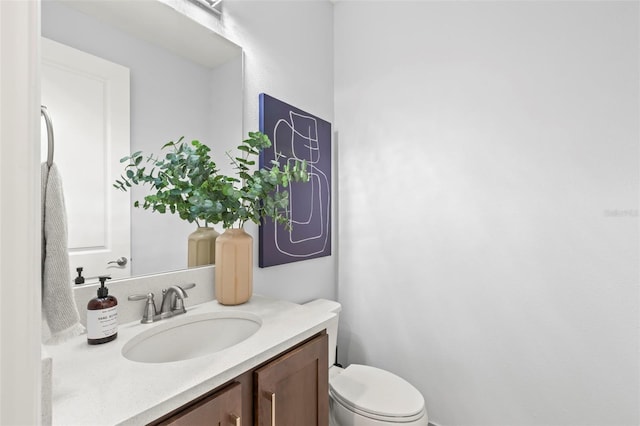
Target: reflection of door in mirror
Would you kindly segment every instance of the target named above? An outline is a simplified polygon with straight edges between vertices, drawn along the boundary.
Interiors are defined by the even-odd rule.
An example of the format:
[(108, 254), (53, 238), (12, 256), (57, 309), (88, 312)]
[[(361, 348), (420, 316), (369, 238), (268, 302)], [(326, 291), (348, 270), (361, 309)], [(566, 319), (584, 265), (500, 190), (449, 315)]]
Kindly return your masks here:
[[(129, 151), (130, 125), (129, 69), (125, 67), (54, 41), (42, 38), (42, 79), (41, 84), (42, 104), (46, 106), (53, 122), (55, 139), (54, 159), (62, 175), (68, 226), (68, 238), (71, 274), (72, 279), (77, 276), (76, 268), (82, 267), (84, 277), (90, 282), (100, 275), (109, 275), (114, 278), (128, 277), (130, 273), (130, 217), (129, 194), (113, 191), (112, 183), (121, 172), (120, 156)], [(42, 154), (47, 158), (47, 132), (43, 131)]]

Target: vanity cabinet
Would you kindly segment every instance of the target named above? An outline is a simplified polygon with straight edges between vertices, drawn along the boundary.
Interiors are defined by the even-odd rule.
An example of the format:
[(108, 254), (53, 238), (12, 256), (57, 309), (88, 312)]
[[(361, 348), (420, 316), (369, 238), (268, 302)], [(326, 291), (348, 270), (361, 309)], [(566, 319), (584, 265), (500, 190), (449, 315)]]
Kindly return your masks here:
[(224, 385), (213, 390), (150, 424), (161, 426), (253, 426), (328, 426), (328, 335), (323, 331), (251, 370), (244, 373)]
[(290, 426), (302, 425), (309, 426), (328, 426), (328, 361), (327, 334), (316, 338), (268, 363), (254, 372), (255, 403), (255, 426), (271, 426), (275, 425)]
[(207, 397), (174, 415), (168, 419), (158, 424), (164, 426), (185, 426), (204, 425), (227, 426), (241, 426), (242, 400), (242, 385), (238, 382), (234, 382), (223, 389)]

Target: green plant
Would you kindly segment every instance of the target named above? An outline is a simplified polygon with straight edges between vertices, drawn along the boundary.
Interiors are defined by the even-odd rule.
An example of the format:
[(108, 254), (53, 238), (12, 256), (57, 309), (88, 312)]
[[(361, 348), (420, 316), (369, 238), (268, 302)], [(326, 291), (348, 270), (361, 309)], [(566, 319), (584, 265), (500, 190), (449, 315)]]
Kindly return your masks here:
[(124, 173), (113, 185), (124, 192), (134, 185), (149, 184), (153, 192), (145, 196), (143, 202), (135, 201), (133, 206), (163, 213), (177, 213), (179, 217), (190, 222), (209, 224), (221, 223), (226, 230), (236, 224), (240, 227), (249, 221), (259, 224), (262, 218), (268, 217), (289, 227), (291, 223), (286, 215), (289, 199), (287, 191), (278, 187), (287, 188), (290, 182), (307, 182), (309, 178), (306, 161), (296, 160), (281, 166), (277, 157), (268, 168), (253, 169), (256, 163), (251, 157), (259, 155), (262, 150), (271, 146), (268, 136), (260, 132), (249, 132), (249, 138), (244, 140), (237, 148), (243, 154), (235, 157), (226, 153), (236, 171), (236, 176), (222, 175), (209, 154), (211, 149), (197, 140), (187, 143), (181, 138), (176, 142), (168, 142), (161, 149), (170, 149), (163, 158), (146, 155), (139, 151), (121, 159), (121, 163), (128, 162)]

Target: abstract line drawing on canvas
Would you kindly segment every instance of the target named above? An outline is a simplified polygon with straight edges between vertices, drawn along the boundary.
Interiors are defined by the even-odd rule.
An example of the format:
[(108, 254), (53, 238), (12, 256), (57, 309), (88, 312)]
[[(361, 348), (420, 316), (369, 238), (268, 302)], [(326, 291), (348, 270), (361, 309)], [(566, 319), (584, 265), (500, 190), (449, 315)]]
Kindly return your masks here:
[(331, 255), (331, 127), (330, 123), (267, 95), (262, 94), (260, 99), (261, 111), (261, 130), (269, 136), (273, 145), (269, 150), (265, 150), (261, 159), (261, 167), (277, 158), (281, 165), (298, 160), (306, 160), (310, 179), (308, 183), (292, 183), (286, 188), (278, 188), (289, 192), (289, 207), (283, 214), (290, 219), (291, 229), (287, 229), (282, 225), (267, 219), (260, 228), (260, 266), (269, 266), (317, 257)]
[[(281, 252), (296, 257), (305, 257), (322, 252), (326, 248), (329, 236), (328, 219), (330, 204), (330, 192), (329, 181), (325, 173), (316, 166), (323, 154), (318, 144), (317, 129), (317, 120), (311, 116), (306, 116), (290, 111), (290, 121), (280, 119), (275, 127), (273, 145), (275, 152), (280, 152), (280, 146), (285, 146), (284, 152), (291, 152), (292, 156), (287, 158), (287, 162), (294, 160), (307, 160), (311, 191), (302, 197), (307, 197), (308, 209), (304, 207), (304, 202), (292, 202), (296, 195), (296, 186), (292, 184), (289, 193), (289, 208), (288, 215), (292, 226), (291, 231), (274, 225), (276, 248)], [(313, 239), (320, 239), (321, 243), (314, 252), (306, 253), (297, 253), (291, 249), (292, 246)], [(301, 227), (308, 227), (311, 234), (305, 234), (296, 231)], [(316, 202), (320, 209), (314, 209)], [(289, 244), (283, 244), (279, 242), (284, 240)]]

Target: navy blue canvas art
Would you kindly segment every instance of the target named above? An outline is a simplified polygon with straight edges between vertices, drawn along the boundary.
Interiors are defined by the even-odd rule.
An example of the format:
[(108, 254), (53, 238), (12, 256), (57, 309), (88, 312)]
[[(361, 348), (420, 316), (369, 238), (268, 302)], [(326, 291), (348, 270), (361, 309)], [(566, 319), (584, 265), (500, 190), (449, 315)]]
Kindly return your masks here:
[(278, 190), (287, 190), (289, 194), (289, 206), (287, 212), (283, 212), (289, 219), (293, 229), (287, 230), (284, 225), (275, 222), (269, 218), (265, 219), (259, 229), (259, 267), (265, 267), (331, 255), (331, 124), (315, 116), (265, 94), (260, 94), (260, 131), (266, 134), (272, 142), (272, 147), (263, 151), (260, 160), (260, 167), (268, 167), (277, 155), (281, 166), (294, 159), (307, 160), (310, 181), (305, 183), (294, 182), (286, 188), (279, 187)]

